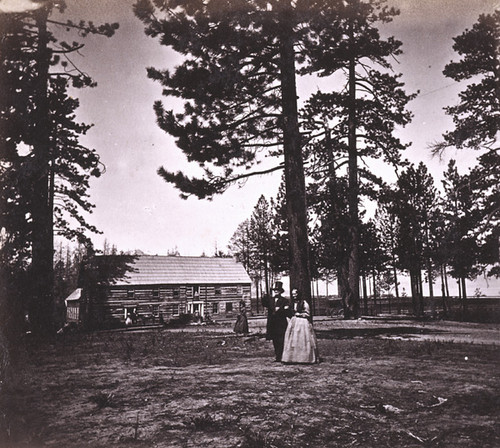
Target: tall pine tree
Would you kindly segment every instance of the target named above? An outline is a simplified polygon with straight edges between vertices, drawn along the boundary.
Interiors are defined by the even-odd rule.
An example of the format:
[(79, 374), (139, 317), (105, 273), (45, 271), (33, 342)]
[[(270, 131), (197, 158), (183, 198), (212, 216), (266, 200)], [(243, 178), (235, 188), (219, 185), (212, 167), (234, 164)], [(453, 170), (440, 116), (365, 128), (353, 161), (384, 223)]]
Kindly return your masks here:
[[(82, 48), (78, 43), (69, 44), (58, 40), (49, 28), (76, 29), (82, 37), (90, 33), (112, 36), (117, 24), (97, 27), (91, 23), (67, 21), (63, 23), (50, 18), (55, 11), (64, 12), (65, 3), (48, 1), (39, 4), (37, 10), (25, 13), (0, 15), (1, 52), (0, 80), (5, 87), (0, 95), (0, 128), (2, 201), (17, 219), (7, 218), (0, 225), (10, 245), (2, 247), (2, 260), (9, 256), (10, 247), (18, 247), (25, 258), (24, 265), (30, 269), (30, 288), (22, 296), (29, 301), (21, 306), (29, 310), (34, 332), (45, 333), (53, 328), (53, 292), (54, 218), (58, 229), (66, 236), (83, 238), (84, 230), (96, 230), (82, 219), (80, 210), (90, 211), (91, 205), (86, 198), (89, 177), (100, 173), (97, 153), (78, 144), (78, 139), (89, 127), (75, 122), (74, 112), (79, 103), (67, 94), (69, 83), (76, 88), (95, 85), (89, 77), (68, 62), (67, 55)], [(72, 229), (70, 220), (76, 220), (78, 227)], [(7, 262), (16, 262), (11, 257)], [(24, 215), (24, 223), (19, 218)]]
[(469, 81), (468, 85), (459, 95), (459, 103), (445, 108), (446, 113), (453, 118), (454, 128), (443, 134), (443, 141), (434, 145), (433, 149), (434, 153), (440, 153), (449, 148), (478, 151), (478, 163), (471, 172), (468, 179), (471, 187), (476, 193), (481, 218), (476, 231), (477, 237), (483, 247), (484, 262), (494, 266), (490, 271), (491, 275), (500, 275), (500, 225), (500, 148), (498, 144), (500, 127), (500, 9), (490, 14), (481, 14), (470, 30), (466, 29), (462, 34), (454, 38), (453, 49), (461, 56), (459, 60), (448, 63), (443, 71), (444, 75), (458, 82)]
[(155, 103), (158, 123), (163, 130), (177, 138), (177, 145), (186, 155), (189, 161), (197, 162), (203, 169), (202, 178), (191, 178), (180, 172), (174, 173), (160, 167), (159, 174), (187, 195), (193, 194), (202, 198), (222, 192), (231, 184), (250, 175), (248, 169), (264, 156), (281, 156), (284, 162), (274, 169), (285, 169), (287, 219), (289, 230), (291, 287), (297, 287), (305, 299), (310, 300), (310, 284), (306, 208), (301, 136), (299, 130), (296, 82), (297, 64), (305, 63), (305, 56), (300, 52), (299, 45), (316, 41), (321, 46), (321, 28), (310, 26), (313, 21), (335, 27), (337, 12), (329, 5), (340, 2), (323, 0), (268, 0), (209, 0), (203, 3), (184, 0), (157, 2), (139, 0), (135, 6), (136, 14), (146, 26), (146, 33), (184, 56), (185, 61), (172, 72), (149, 69), (149, 76), (163, 84), (165, 95), (184, 98), (184, 111), (180, 113), (165, 109), (160, 101)]
[[(372, 160), (379, 159), (397, 169), (404, 164), (400, 154), (408, 145), (404, 144), (393, 134), (397, 126), (404, 126), (410, 122), (411, 115), (406, 109), (406, 105), (414, 96), (405, 93), (400, 77), (391, 72), (391, 58), (401, 53), (401, 43), (393, 38), (382, 39), (375, 25), (389, 22), (398, 12), (379, 1), (346, 0), (339, 8), (338, 25), (335, 29), (322, 31), (322, 46), (305, 46), (308, 57), (314, 62), (305, 71), (327, 77), (342, 71), (345, 81), (336, 92), (318, 92), (309, 99), (304, 112), (305, 125), (309, 132), (309, 150), (314, 163), (310, 164), (322, 182), (328, 179), (340, 179), (345, 175), (347, 180), (347, 207), (343, 216), (336, 214), (343, 220), (348, 219), (341, 250), (346, 252), (345, 265), (338, 271), (349, 273), (339, 276), (341, 293), (346, 304), (346, 316), (359, 316), (360, 228), (361, 224), (359, 208), (362, 196), (373, 195), (374, 186), (384, 183), (372, 172), (359, 166), (361, 160), (368, 168)], [(326, 225), (342, 227), (345, 223), (331, 222)], [(330, 219), (325, 215), (323, 219)]]

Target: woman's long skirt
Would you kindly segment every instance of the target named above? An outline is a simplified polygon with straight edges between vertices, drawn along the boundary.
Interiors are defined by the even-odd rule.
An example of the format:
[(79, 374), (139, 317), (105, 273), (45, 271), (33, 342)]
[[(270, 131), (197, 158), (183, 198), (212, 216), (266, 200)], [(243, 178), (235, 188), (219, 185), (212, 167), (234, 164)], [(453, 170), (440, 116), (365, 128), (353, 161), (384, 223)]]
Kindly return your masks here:
[(234, 332), (236, 333), (243, 334), (247, 334), (249, 333), (248, 320), (245, 314), (240, 314), (237, 316), (237, 320), (234, 327)]
[(294, 316), (289, 323), (285, 336), (284, 349), (282, 357), (282, 363), (303, 363), (310, 364), (319, 362), (316, 336), (309, 320), (305, 318)]

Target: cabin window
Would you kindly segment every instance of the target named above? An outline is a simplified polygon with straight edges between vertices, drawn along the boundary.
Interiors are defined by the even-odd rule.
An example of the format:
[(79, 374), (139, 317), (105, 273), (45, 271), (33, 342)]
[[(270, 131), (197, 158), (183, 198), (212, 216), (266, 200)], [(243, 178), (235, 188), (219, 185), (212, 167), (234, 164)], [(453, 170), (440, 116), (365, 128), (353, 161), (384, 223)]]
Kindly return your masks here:
[(192, 289), (193, 291), (193, 296), (199, 296), (199, 286), (197, 285), (195, 287), (194, 285)]
[(157, 287), (153, 288), (152, 293), (152, 297), (155, 298), (159, 298), (159, 289), (160, 288)]
[(226, 312), (232, 312), (233, 310), (233, 303), (231, 302), (226, 302)]
[(135, 290), (133, 289), (128, 289), (127, 292), (127, 298), (132, 299), (134, 298), (135, 294)]
[(177, 299), (180, 297), (180, 288), (174, 288), (173, 291), (173, 296), (176, 300)]
[(219, 312), (219, 304), (218, 302), (214, 302), (213, 304), (212, 302), (212, 314), (218, 314)]
[(221, 287), (219, 286), (220, 287), (215, 287), (215, 294), (216, 296), (220, 296), (222, 292), (221, 291)]
[(154, 316), (159, 316), (159, 305), (150, 305), (151, 314)]

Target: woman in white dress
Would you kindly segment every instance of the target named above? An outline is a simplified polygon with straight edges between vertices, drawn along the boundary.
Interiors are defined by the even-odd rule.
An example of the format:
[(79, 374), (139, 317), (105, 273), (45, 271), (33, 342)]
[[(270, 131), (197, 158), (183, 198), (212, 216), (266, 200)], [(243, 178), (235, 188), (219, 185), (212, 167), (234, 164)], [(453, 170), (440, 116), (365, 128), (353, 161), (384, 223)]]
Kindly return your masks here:
[(295, 314), (290, 321), (285, 335), (284, 348), (282, 359), (282, 363), (300, 363), (311, 364), (319, 362), (316, 337), (310, 321), (310, 308), (308, 303), (304, 300), (298, 297), (298, 290), (292, 289), (292, 298), (294, 302), (294, 306)]

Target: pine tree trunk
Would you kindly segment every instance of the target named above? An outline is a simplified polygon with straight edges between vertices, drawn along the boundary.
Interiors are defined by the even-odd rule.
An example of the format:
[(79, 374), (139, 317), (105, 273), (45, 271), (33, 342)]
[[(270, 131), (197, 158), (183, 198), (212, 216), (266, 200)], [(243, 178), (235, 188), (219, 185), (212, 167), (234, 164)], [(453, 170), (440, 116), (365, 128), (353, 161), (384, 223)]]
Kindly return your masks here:
[(399, 300), (399, 293), (398, 278), (395, 260), (393, 258), (393, 276), (395, 287), (395, 295), (398, 300)]
[(468, 310), (467, 303), (466, 282), (466, 279), (464, 275), (460, 279), (462, 286), (462, 300), (463, 316), (464, 320), (467, 319), (467, 314)]
[(256, 279), (255, 281), (256, 293), (256, 311), (257, 315), (259, 312), (259, 303), (262, 299), (262, 293), (261, 289), (259, 292), (259, 283)]
[(305, 183), (301, 142), (298, 120), (296, 82), (295, 75), (295, 59), (292, 23), (289, 15), (292, 11), (291, 4), (288, 4), (283, 12), (282, 21), (282, 32), (280, 48), (282, 105), (283, 121), (283, 142), (285, 167), (286, 201), (290, 249), (290, 289), (297, 288), (302, 297), (311, 304), (311, 294), (309, 262), (306, 206)]
[[(359, 193), (358, 178), (357, 155), (356, 132), (357, 125), (356, 108), (356, 96), (355, 61), (353, 53), (349, 61), (349, 106), (348, 129), (348, 182), (349, 186), (348, 193), (349, 215), (350, 220), (349, 229), (350, 250), (349, 255), (349, 286), (348, 305), (353, 317), (359, 317), (359, 273), (360, 269), (359, 260), (359, 223), (358, 200)], [(353, 40), (352, 23), (350, 26), (350, 39)]]
[(349, 319), (352, 317), (347, 300), (349, 295), (348, 290), (349, 290), (348, 277), (348, 266), (347, 262), (346, 262), (339, 266), (338, 271), (338, 276), (339, 294), (342, 300), (342, 304), (344, 312), (344, 319)]
[(410, 272), (410, 282), (412, 298), (412, 302), (413, 312), (415, 316), (418, 316), (418, 278), (414, 269)]
[(268, 258), (266, 254), (265, 261), (265, 283), (265, 290), (267, 294), (270, 288), (269, 281), (269, 274), (270, 276), (268, 264)]
[(428, 261), (427, 271), (429, 286), (429, 298), (430, 304), (431, 316), (435, 317), (435, 305), (433, 288), (432, 269), (431, 263), (429, 259)]
[(33, 290), (30, 307), (30, 318), (33, 331), (38, 334), (46, 334), (53, 329), (53, 319), (54, 305), (52, 288), (53, 284), (53, 222), (49, 191), (50, 172), (49, 168), (51, 159), (50, 150), (50, 130), (48, 95), (48, 76), (50, 56), (48, 45), (47, 21), (48, 13), (47, 9), (42, 6), (35, 14), (38, 29), (37, 68), (37, 76), (35, 96), (35, 115), (34, 122), (36, 139), (33, 146), (34, 158), (32, 193), (32, 213), (33, 227), (32, 266)]
[(444, 278), (445, 282), (446, 296), (448, 300), (450, 298), (449, 287), (447, 273), (447, 269), (445, 264), (444, 269)]
[(422, 272), (419, 268), (418, 273), (418, 281), (419, 295), (418, 293), (419, 301), (419, 317), (423, 317), (424, 315), (424, 304), (423, 289), (423, 285)]
[(364, 314), (367, 315), (369, 314), (368, 307), (368, 297), (367, 288), (366, 275), (363, 275), (362, 278), (363, 299), (364, 303)]
[(440, 272), (441, 274), (441, 280), (442, 284), (441, 285), (442, 295), (443, 311), (443, 315), (447, 317), (448, 311), (447, 301), (446, 286), (446, 275), (445, 266), (441, 266)]

